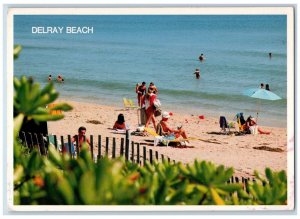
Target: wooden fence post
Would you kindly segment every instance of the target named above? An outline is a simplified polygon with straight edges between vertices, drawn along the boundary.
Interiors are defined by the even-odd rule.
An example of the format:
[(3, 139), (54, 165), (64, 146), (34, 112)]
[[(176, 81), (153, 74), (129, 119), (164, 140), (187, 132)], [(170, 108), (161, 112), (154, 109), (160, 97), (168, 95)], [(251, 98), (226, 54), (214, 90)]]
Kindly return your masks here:
[(36, 138), (37, 147), (40, 155), (42, 155), (39, 142), (38, 139), (38, 137), (36, 133), (34, 133), (34, 137)]
[(143, 163), (145, 166), (146, 158), (146, 147), (144, 145), (143, 150), (143, 162), (145, 163)]
[(130, 143), (129, 138), (129, 132), (130, 131), (126, 130), (126, 134), (125, 147), (125, 156), (126, 162), (128, 160), (129, 156), (129, 141)]
[(158, 151), (155, 151), (155, 157), (158, 162), (159, 158)]
[(162, 162), (164, 162), (165, 161), (164, 156), (162, 153), (161, 156)]
[(134, 143), (132, 140), (131, 145), (131, 160), (134, 164)]
[(71, 137), (72, 136), (68, 135), (68, 144), (69, 152), (72, 159), (73, 157), (72, 148), (71, 141)]
[(42, 133), (40, 133), (41, 140), (41, 144), (40, 144), (42, 149), (41, 152), (42, 155), (46, 155), (47, 153), (46, 148), (44, 142), (44, 137)]
[(61, 137), (61, 141), (62, 153), (66, 152), (65, 151), (64, 139), (62, 135)]
[(91, 156), (91, 157), (94, 162), (94, 158), (93, 147), (93, 135), (90, 135), (90, 142)]
[(106, 156), (108, 156), (109, 144), (109, 137), (106, 137), (106, 151), (105, 152)]
[(101, 135), (98, 135), (98, 158), (97, 156), (98, 160), (101, 158)]
[(120, 156), (123, 156), (124, 154), (124, 138), (121, 138), (121, 142), (120, 151)]
[(114, 136), (113, 141), (112, 154), (112, 158), (115, 158), (116, 156), (116, 139)]
[(140, 164), (140, 143), (137, 143), (137, 163)]
[(150, 156), (150, 162), (152, 165), (153, 161), (153, 156), (152, 151), (153, 153), (152, 149), (149, 150)]
[(54, 136), (54, 141), (55, 149), (58, 150), (57, 136), (55, 134)]
[(30, 137), (29, 136), (31, 143), (31, 151), (34, 147), (33, 138), (31, 133), (28, 133)]

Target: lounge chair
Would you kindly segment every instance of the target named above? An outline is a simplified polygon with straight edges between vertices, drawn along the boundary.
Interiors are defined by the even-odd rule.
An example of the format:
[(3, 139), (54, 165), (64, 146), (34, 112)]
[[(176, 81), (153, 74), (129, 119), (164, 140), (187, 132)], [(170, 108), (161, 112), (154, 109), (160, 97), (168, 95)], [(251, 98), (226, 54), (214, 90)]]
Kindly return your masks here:
[(192, 137), (186, 138), (188, 139), (179, 138), (171, 140), (172, 139), (168, 139), (168, 137), (157, 134), (157, 132), (150, 128), (146, 127), (145, 126), (144, 130), (155, 138), (154, 141), (154, 146), (156, 146), (160, 143), (161, 143), (166, 146), (168, 146), (170, 142), (171, 143), (176, 143), (185, 144), (185, 141), (195, 140), (199, 140), (204, 142), (217, 144), (221, 144), (221, 142), (219, 142), (211, 140), (204, 139)]
[(145, 126), (144, 130), (155, 138), (154, 141), (154, 146), (156, 146), (160, 143), (161, 143), (166, 146), (168, 147), (169, 143), (173, 142), (176, 143), (181, 143), (189, 139), (172, 139), (174, 140), (169, 139), (165, 136), (162, 136), (158, 134), (152, 129), (147, 127), (147, 129)]
[(136, 109), (141, 108), (135, 105), (133, 100), (131, 99), (123, 98), (123, 102), (125, 110), (126, 109)]
[(246, 122), (245, 120), (242, 112), (238, 113), (237, 113), (235, 117), (236, 118), (240, 133), (241, 132), (242, 132), (246, 131), (247, 127), (246, 126)]
[(230, 131), (230, 127), (225, 117), (226, 116), (220, 116), (219, 122), (221, 130), (225, 132), (225, 133), (229, 133)]

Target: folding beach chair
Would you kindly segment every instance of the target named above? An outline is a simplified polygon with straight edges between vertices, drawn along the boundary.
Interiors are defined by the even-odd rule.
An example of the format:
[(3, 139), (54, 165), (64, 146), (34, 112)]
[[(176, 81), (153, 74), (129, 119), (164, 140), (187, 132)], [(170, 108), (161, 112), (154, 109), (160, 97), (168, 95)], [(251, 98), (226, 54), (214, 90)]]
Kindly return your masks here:
[(138, 109), (139, 107), (135, 105), (133, 100), (131, 99), (123, 98), (123, 102), (125, 110), (126, 109)]
[(246, 122), (245, 120), (242, 112), (238, 113), (237, 113), (235, 117), (236, 118), (240, 133), (241, 132), (246, 131)]
[(228, 133), (230, 132), (230, 127), (225, 117), (226, 116), (220, 116), (220, 118), (219, 122), (221, 130)]
[(170, 142), (179, 143), (183, 142), (189, 139), (171, 139), (166, 136), (162, 136), (156, 133), (157, 132), (150, 128), (144, 128), (144, 130), (155, 138), (154, 141), (154, 146), (156, 146), (160, 143), (161, 143), (166, 146), (168, 147)]

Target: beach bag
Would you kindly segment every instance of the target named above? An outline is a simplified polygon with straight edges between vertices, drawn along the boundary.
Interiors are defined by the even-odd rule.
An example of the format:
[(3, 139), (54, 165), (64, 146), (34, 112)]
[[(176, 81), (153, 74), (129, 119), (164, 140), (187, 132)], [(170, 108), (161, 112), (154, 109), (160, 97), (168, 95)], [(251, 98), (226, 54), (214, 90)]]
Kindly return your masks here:
[(156, 98), (153, 102), (153, 104), (155, 107), (157, 109), (161, 107), (161, 103), (160, 103), (159, 99)]
[(157, 117), (161, 115), (162, 113), (160, 108), (156, 108), (156, 110), (154, 112), (154, 116)]

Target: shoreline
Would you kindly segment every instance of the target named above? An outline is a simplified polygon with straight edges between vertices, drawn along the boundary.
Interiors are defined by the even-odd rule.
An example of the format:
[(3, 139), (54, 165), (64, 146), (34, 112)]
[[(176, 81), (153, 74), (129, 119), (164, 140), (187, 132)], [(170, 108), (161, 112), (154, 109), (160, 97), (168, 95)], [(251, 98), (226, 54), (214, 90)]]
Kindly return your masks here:
[[(219, 122), (219, 118), (209, 117), (205, 117), (205, 119), (199, 119), (198, 115), (184, 114), (168, 109), (162, 109), (174, 113), (169, 120), (170, 127), (175, 127), (181, 123), (189, 137), (193, 137), (211, 140), (215, 140), (221, 142), (222, 144), (207, 143), (197, 140), (189, 142), (194, 148), (161, 147), (163, 146), (154, 147), (152, 142), (155, 139), (151, 136), (131, 136), (131, 140), (135, 142), (140, 142), (141, 146), (146, 146), (147, 150), (152, 149), (171, 158), (171, 160), (180, 161), (184, 163), (192, 163), (194, 159), (210, 161), (218, 165), (223, 165), (226, 167), (233, 167), (236, 175), (248, 177), (252, 176), (255, 170), (264, 175), (265, 168), (269, 167), (273, 170), (278, 171), (283, 170), (287, 171), (287, 128), (269, 127), (261, 126), (262, 129), (271, 130), (271, 135), (256, 135), (234, 136), (211, 134), (209, 132), (220, 132)], [(111, 128), (116, 120), (119, 113), (124, 113), (126, 124), (130, 125), (131, 131), (135, 131), (138, 121), (136, 110), (126, 110), (123, 108), (114, 106), (100, 105), (93, 103), (74, 101), (70, 101), (59, 98), (57, 102), (66, 102), (74, 107), (72, 111), (65, 113), (65, 118), (61, 120), (53, 122), (48, 122), (48, 130), (49, 134), (63, 135), (64, 136), (77, 134), (77, 130), (81, 126), (87, 127), (87, 136), (94, 135), (101, 135), (104, 137), (113, 137), (120, 138), (124, 136), (114, 133)], [(277, 149), (282, 152), (277, 152), (255, 149), (254, 147)], [(89, 123), (90, 120), (96, 120), (98, 124)], [(160, 116), (156, 118), (157, 123), (161, 118)], [(152, 123), (149, 128), (153, 128)]]
[[(213, 117), (218, 118), (221, 116), (225, 116), (227, 120), (235, 122), (234, 117), (238, 112), (242, 112), (244, 111), (237, 110), (233, 112), (228, 112), (224, 110), (219, 111), (215, 111), (211, 109), (205, 109), (205, 107), (188, 107), (180, 105), (176, 105), (176, 109), (173, 108), (174, 112), (181, 114), (188, 114), (198, 116), (203, 115), (206, 117)], [(61, 97), (62, 101), (69, 98), (71, 102), (78, 102), (82, 103), (87, 104), (91, 103), (92, 104), (107, 106), (112, 106), (117, 108), (123, 106), (122, 97), (120, 97), (118, 101), (113, 101), (110, 99), (100, 97), (95, 100), (89, 98), (79, 97), (71, 96), (73, 97)], [(281, 119), (270, 118), (266, 118), (260, 114), (259, 119), (261, 123), (262, 121), (263, 126), (270, 127), (283, 128), (287, 128), (287, 122), (284, 124), (280, 123)], [(166, 103), (161, 99), (162, 104), (162, 108), (169, 109), (175, 106), (174, 104)], [(256, 119), (256, 111), (252, 109), (251, 113), (245, 111), (244, 114), (245, 120), (250, 114)], [(136, 95), (131, 95), (134, 97), (130, 97), (134, 102), (137, 106)], [(267, 123), (266, 125), (266, 121), (268, 121)], [(101, 104), (98, 103), (101, 102)]]

